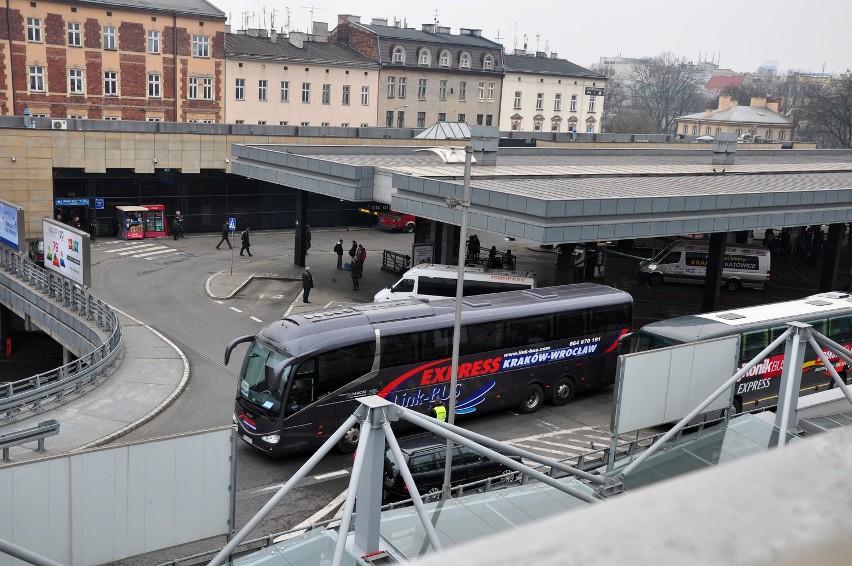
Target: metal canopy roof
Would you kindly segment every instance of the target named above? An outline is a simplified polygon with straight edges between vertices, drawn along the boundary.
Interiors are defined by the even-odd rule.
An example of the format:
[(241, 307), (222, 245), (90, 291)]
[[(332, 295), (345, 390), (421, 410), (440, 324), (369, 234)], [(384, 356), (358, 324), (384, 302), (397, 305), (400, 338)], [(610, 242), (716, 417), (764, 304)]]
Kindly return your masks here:
[[(755, 229), (759, 228), (827, 224), (852, 221), (852, 151), (739, 150), (735, 165), (713, 166), (708, 150), (626, 150), (500, 149), (497, 166), (475, 166), (472, 171), (471, 229), (551, 244)], [(462, 197), (463, 167), (459, 164), (446, 164), (428, 152), (414, 153), (415, 147), (235, 146), (234, 173), (348, 200), (388, 202), (394, 210), (459, 226), (461, 211), (446, 207), (446, 196)]]

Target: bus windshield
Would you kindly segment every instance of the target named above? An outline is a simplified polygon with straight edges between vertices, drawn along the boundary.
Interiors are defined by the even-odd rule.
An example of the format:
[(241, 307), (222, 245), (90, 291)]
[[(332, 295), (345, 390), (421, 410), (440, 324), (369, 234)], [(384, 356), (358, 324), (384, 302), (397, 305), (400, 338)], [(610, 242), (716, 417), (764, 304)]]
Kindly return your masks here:
[(632, 351), (639, 352), (653, 350), (673, 346), (681, 343), (680, 341), (668, 338), (642, 331), (638, 331), (636, 338), (636, 343)]
[(255, 341), (246, 356), (240, 376), (240, 396), (247, 401), (261, 409), (272, 417), (277, 416), (280, 412), (284, 394), (288, 380), (291, 366), (286, 367), (279, 385), (274, 391), (270, 386), (274, 370), (281, 362), (292, 358), (288, 354), (270, 350), (262, 345)]

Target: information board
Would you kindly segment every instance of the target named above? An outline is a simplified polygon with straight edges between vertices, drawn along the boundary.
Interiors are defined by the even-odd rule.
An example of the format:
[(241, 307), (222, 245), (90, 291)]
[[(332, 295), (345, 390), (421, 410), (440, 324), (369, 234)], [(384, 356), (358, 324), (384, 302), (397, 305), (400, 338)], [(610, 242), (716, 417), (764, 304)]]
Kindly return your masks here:
[(24, 230), (24, 209), (8, 201), (0, 200), (0, 244), (10, 248), (17, 252), (21, 252), (24, 246), (25, 239)]
[(44, 218), (43, 223), (44, 255), (44, 267), (66, 277), (79, 284), (85, 286), (90, 286), (90, 238), (87, 233), (50, 219)]

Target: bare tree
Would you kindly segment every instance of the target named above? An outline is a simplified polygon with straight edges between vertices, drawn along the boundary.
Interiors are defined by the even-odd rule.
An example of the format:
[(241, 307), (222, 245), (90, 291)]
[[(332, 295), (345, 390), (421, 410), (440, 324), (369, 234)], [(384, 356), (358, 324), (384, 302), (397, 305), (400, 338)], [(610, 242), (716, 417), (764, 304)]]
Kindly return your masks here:
[(804, 141), (813, 141), (826, 148), (852, 148), (852, 75), (846, 75), (827, 85), (817, 92), (812, 93), (802, 107), (802, 117), (799, 123), (798, 138)]
[(634, 106), (651, 117), (659, 133), (673, 133), (677, 117), (702, 110), (706, 107), (706, 102), (700, 93), (700, 73), (696, 66), (684, 59), (680, 59), (670, 52), (666, 52), (657, 57), (644, 59), (635, 66), (631, 79), (631, 87)]

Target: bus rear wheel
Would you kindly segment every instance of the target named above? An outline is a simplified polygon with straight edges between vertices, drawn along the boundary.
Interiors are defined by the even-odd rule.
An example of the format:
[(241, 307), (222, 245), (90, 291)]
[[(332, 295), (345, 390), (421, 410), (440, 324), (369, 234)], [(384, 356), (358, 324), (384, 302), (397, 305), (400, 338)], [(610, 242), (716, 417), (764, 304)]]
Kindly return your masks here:
[(358, 426), (354, 426), (348, 430), (337, 444), (337, 447), (340, 452), (344, 454), (348, 454), (352, 453), (356, 450), (360, 434), (360, 430)]
[(552, 398), (552, 403), (557, 406), (561, 406), (566, 404), (574, 398), (575, 390), (574, 382), (571, 378), (563, 377), (556, 384), (553, 389)]
[(519, 408), (522, 413), (528, 414), (537, 411), (542, 405), (544, 397), (544, 393), (542, 387), (536, 384), (530, 384), (524, 391), (521, 398), (521, 403)]

